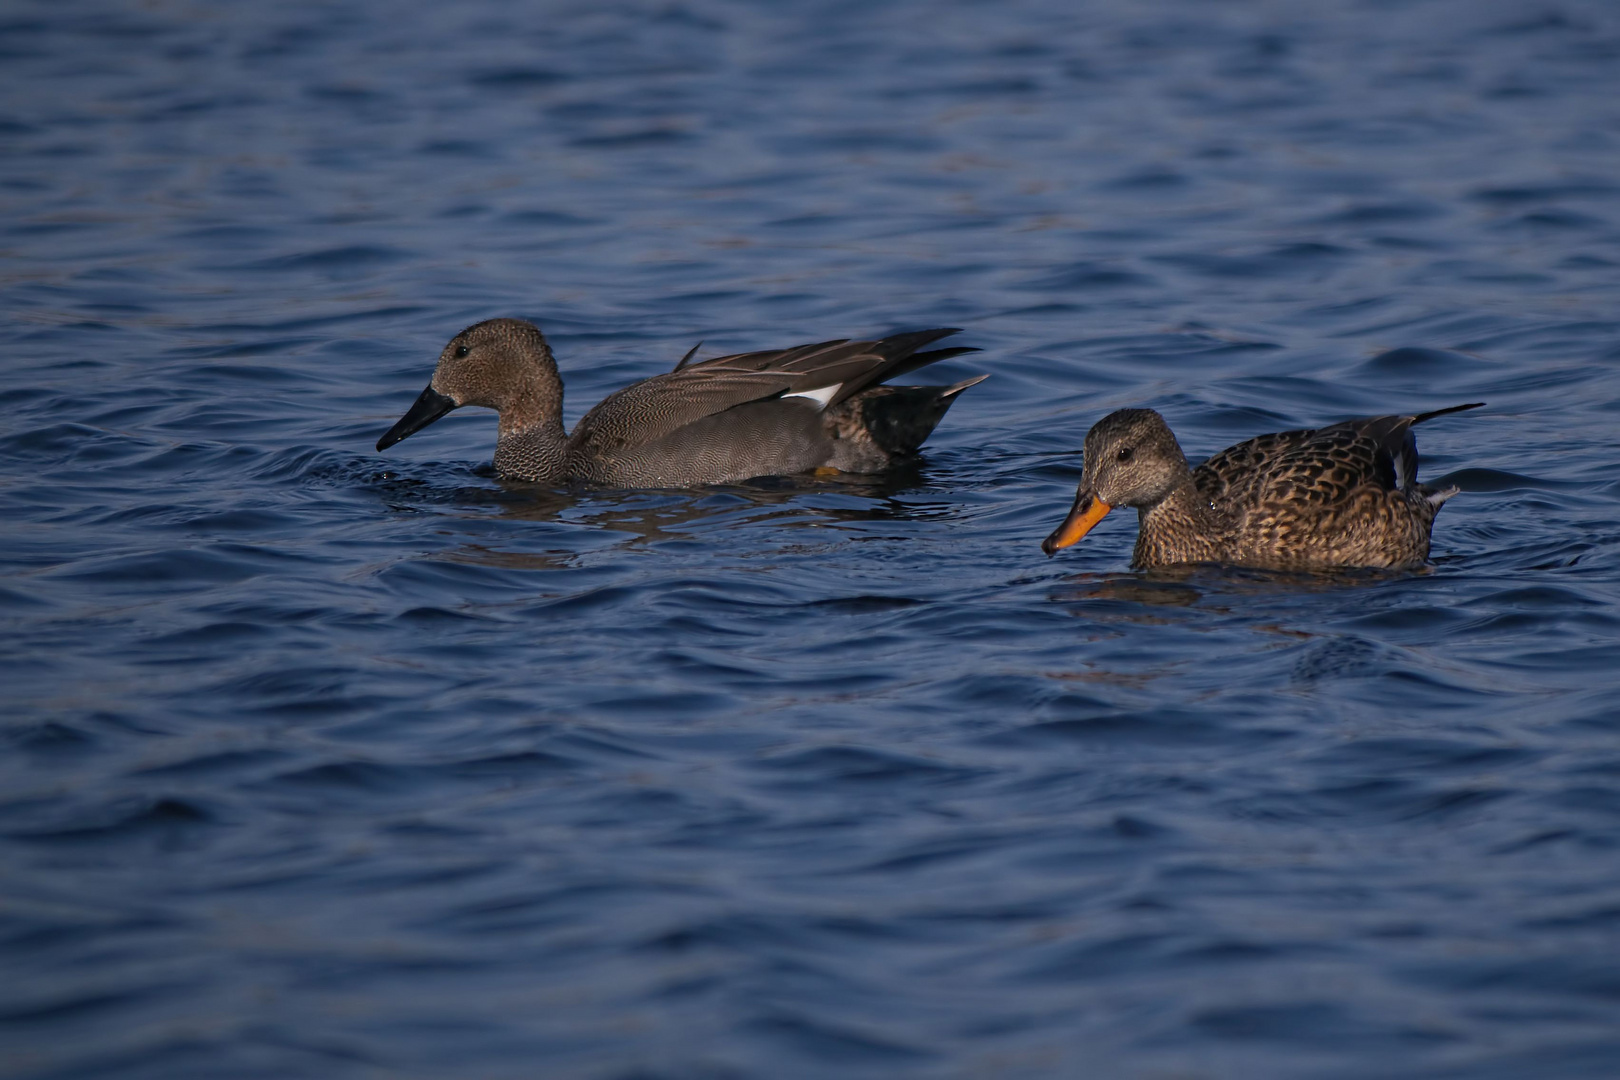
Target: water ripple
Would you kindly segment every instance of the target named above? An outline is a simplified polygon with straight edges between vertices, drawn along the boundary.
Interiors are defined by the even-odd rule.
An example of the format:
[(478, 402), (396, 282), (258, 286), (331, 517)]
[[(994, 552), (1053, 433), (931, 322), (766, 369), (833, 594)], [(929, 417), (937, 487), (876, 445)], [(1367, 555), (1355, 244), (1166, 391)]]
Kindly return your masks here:
[[(740, 8), (707, 1), (524, 12), (486, 3), (295, 12), (245, 5), (202, 21), (160, 6), (30, 9), (5, 18), (0, 171), (11, 355), (1, 439), (0, 949), (11, 966), (0, 1019), (18, 1076), (530, 1075), (585, 1076), (1609, 1076), (1619, 1055), (1615, 978), (1616, 650), (1620, 646), (1613, 108), (1620, 30), (1600, 4), (1530, 14), (1460, 1), (1279, 11), (1191, 4), (1083, 10), (1045, 2)], [(941, 381), (991, 373), (955, 406), (916, 463), (883, 477), (784, 478), (694, 492), (553, 491), (494, 476), (494, 418), (469, 408), (379, 456), (371, 447), (420, 389), (449, 333), (495, 314), (540, 320), (565, 375), (567, 421), (624, 383), (666, 370), (698, 340), (706, 355), (944, 324), (984, 351), (939, 364)], [(1195, 460), (1256, 433), (1478, 400), (1488, 408), (1419, 429), (1423, 479), (1461, 488), (1436, 519), (1432, 566), (1416, 573), (1277, 574), (1209, 568), (1129, 571), (1134, 521), (1122, 513), (1052, 561), (1037, 546), (1072, 501), (1085, 429), (1114, 407), (1158, 407)]]

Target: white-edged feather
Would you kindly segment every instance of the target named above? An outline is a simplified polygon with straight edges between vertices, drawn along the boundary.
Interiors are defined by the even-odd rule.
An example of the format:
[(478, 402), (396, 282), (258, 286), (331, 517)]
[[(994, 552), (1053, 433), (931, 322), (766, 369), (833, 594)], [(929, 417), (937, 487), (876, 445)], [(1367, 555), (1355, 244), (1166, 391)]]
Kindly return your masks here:
[(1403, 452), (1397, 452), (1392, 455), (1392, 460), (1395, 477), (1396, 488), (1403, 491), (1407, 490), (1407, 464)]
[(839, 382), (823, 388), (782, 395), (786, 398), (805, 398), (815, 401), (821, 409), (825, 409), (843, 384)]

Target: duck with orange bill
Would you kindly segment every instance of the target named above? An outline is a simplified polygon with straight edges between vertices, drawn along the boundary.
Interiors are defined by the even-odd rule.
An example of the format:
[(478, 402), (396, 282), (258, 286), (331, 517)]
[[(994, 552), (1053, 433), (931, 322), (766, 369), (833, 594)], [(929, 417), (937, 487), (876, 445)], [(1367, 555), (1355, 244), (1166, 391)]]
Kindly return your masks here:
[(1420, 422), (1483, 405), (1472, 403), (1422, 413), (1349, 420), (1326, 427), (1262, 435), (1225, 449), (1194, 469), (1188, 463), (1174, 434), (1159, 413), (1148, 409), (1122, 409), (1108, 415), (1091, 428), (1085, 440), (1083, 472), (1073, 507), (1063, 522), (1041, 545), (1048, 556), (1081, 540), (1115, 507), (1137, 508), (1140, 526), (1131, 564), (1141, 568), (1204, 562), (1279, 569), (1307, 570), (1337, 567), (1415, 568), (1428, 560), (1432, 524), (1441, 505), (1460, 490), (1454, 486), (1435, 488), (1417, 482), (1418, 457), (1412, 427)]

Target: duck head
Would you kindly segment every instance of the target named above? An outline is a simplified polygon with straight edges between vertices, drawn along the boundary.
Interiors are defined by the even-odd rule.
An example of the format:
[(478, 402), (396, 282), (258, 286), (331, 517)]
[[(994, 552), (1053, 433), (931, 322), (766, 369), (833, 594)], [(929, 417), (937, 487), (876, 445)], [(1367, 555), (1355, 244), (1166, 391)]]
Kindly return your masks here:
[(1083, 471), (1073, 508), (1060, 526), (1041, 545), (1048, 556), (1077, 542), (1115, 506), (1150, 508), (1162, 502), (1188, 474), (1188, 467), (1178, 443), (1160, 414), (1146, 409), (1123, 409), (1109, 414), (1092, 427), (1085, 438)]
[(499, 412), (501, 435), (552, 419), (561, 422), (562, 388), (552, 353), (539, 328), (521, 319), (501, 318), (478, 323), (457, 334), (441, 351), (432, 379), (403, 417), (378, 440), (377, 449), (382, 451), (441, 418), (453, 409), (468, 405), (493, 408)]

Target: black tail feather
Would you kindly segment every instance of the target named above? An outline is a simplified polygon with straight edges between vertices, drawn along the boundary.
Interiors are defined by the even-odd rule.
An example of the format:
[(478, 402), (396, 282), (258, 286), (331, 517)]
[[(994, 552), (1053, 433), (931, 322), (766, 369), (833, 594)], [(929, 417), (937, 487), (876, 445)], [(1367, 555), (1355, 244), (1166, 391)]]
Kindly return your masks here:
[(1485, 402), (1479, 402), (1453, 406), (1419, 414), (1413, 417), (1410, 422), (1416, 424), (1439, 416), (1477, 408), (1484, 406)]

